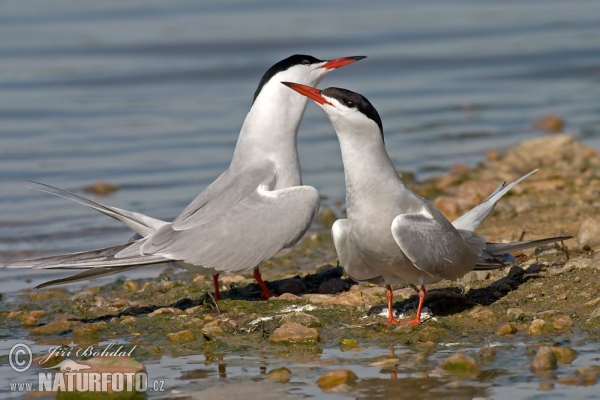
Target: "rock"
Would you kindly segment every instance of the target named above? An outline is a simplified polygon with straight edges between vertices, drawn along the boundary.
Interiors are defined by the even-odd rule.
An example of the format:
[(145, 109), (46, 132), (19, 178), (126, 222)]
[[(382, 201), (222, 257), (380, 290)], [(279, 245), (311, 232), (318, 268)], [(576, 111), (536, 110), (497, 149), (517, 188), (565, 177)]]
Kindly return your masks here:
[(410, 288), (406, 288), (398, 289), (393, 291), (393, 297), (394, 301), (406, 300), (413, 296), (417, 296), (417, 292), (413, 289), (409, 287)]
[(329, 208), (324, 208), (317, 216), (316, 221), (324, 226), (328, 228), (332, 228), (331, 227), (338, 218), (337, 217), (333, 211)]
[(535, 121), (534, 126), (536, 129), (552, 133), (557, 133), (562, 132), (564, 124), (562, 118), (554, 114), (550, 114), (545, 116), (541, 117)]
[(576, 350), (568, 347), (551, 347), (551, 349), (554, 354), (558, 365), (566, 364), (570, 364), (576, 359), (578, 354)]
[(284, 279), (278, 282), (277, 289), (278, 293), (289, 293), (297, 295), (301, 294), (306, 291), (306, 288), (303, 280), (299, 278), (290, 278), (288, 279)]
[(266, 377), (276, 382), (285, 383), (289, 382), (291, 378), (291, 371), (288, 369), (284, 367), (280, 368), (279, 368), (269, 371), (266, 375)]
[(318, 274), (327, 272), (332, 270), (336, 268), (334, 265), (327, 263), (320, 265), (317, 267), (316, 268), (316, 273)]
[(29, 302), (44, 302), (51, 299), (56, 298), (63, 298), (67, 297), (68, 292), (64, 289), (47, 289), (42, 291), (29, 294)]
[(515, 334), (517, 331), (516, 327), (511, 323), (508, 323), (503, 325), (496, 331), (496, 335), (503, 335), (501, 336)]
[(152, 312), (148, 315), (151, 319), (152, 318), (162, 314), (180, 314), (183, 312), (179, 309), (178, 309), (170, 307), (164, 307), (156, 310)]
[(584, 304), (586, 306), (594, 306), (600, 303), (600, 297), (598, 297), (594, 299), (589, 301)]
[(355, 339), (351, 339), (345, 338), (340, 341), (340, 345), (341, 347), (350, 348), (354, 348), (358, 346), (359, 344), (357, 340)]
[(208, 323), (201, 329), (202, 333), (209, 335), (220, 334), (224, 334), (223, 330), (219, 325), (221, 321), (217, 320)]
[(542, 319), (536, 319), (532, 321), (528, 330), (529, 335), (530, 334), (541, 334), (548, 333), (550, 330), (550, 326)]
[(567, 294), (565, 293), (561, 293), (563, 294), (560, 294), (556, 296), (556, 300), (561, 301), (563, 301), (567, 299)]
[(366, 294), (370, 296), (385, 296), (386, 292), (386, 289), (382, 287), (369, 287), (359, 290), (364, 294)]
[(173, 333), (168, 333), (167, 335), (170, 340), (177, 343), (181, 343), (190, 342), (194, 340), (195, 339), (194, 335), (192, 331), (188, 329), (186, 329), (181, 331)]
[(580, 247), (581, 246), (587, 245), (593, 249), (600, 247), (600, 219), (593, 217), (586, 219), (581, 225), (578, 232), (577, 239)]
[(444, 360), (440, 363), (439, 367), (446, 371), (453, 373), (473, 376), (478, 374), (480, 370), (480, 366), (478, 362), (473, 358), (468, 356), (461, 353), (455, 353)]
[(351, 370), (343, 370), (334, 370), (326, 372), (320, 376), (317, 380), (317, 385), (324, 391), (332, 389), (340, 385), (344, 384), (348, 384), (354, 382), (358, 379), (357, 375)]
[(74, 336), (86, 337), (91, 336), (96, 334), (102, 330), (107, 328), (108, 324), (105, 322), (99, 322), (97, 323), (91, 323), (83, 324), (75, 328), (72, 332)]
[(471, 311), (468, 314), (470, 318), (476, 321), (490, 321), (495, 319), (496, 317), (493, 311), (488, 308), (483, 307), (481, 306), (477, 306)]
[(592, 264), (592, 259), (584, 257), (577, 257), (571, 259), (565, 263), (565, 267), (568, 267), (572, 269), (582, 269), (589, 268)]
[[(135, 374), (143, 372), (146, 372), (144, 365), (129, 356), (120, 357), (122, 356), (100, 356), (84, 360), (77, 360), (77, 364), (86, 364), (92, 368), (83, 370), (84, 373), (96, 373), (103, 374), (122, 373), (124, 376), (124, 389), (128, 387), (129, 383), (128, 379), (132, 379), (131, 386), (135, 388)], [(123, 390), (120, 383), (118, 389), (115, 384), (114, 391), (113, 390), (114, 383), (110, 382), (107, 385), (107, 393), (113, 393), (119, 395), (126, 393), (136, 393), (135, 391), (131, 392), (127, 392)], [(98, 398), (102, 398), (102, 394), (99, 394)], [(122, 397), (110, 397), (113, 398), (124, 398)], [(59, 398), (64, 397), (59, 394)], [(94, 393), (94, 398), (96, 397), (96, 393)], [(80, 398), (80, 396), (76, 396), (75, 398)]]
[(418, 334), (416, 339), (420, 342), (431, 342), (435, 343), (440, 341), (440, 330), (431, 326), (427, 326), (421, 330)]
[(570, 317), (566, 315), (562, 314), (554, 317), (552, 323), (553, 328), (559, 330), (565, 329), (565, 328), (574, 326), (574, 323), (571, 317)]
[(287, 301), (296, 301), (302, 298), (292, 293), (282, 293), (282, 294), (278, 296), (274, 296), (268, 299), (270, 301), (284, 300)]
[(433, 201), (433, 205), (447, 218), (450, 220), (453, 220), (459, 217), (463, 213), (464, 208), (460, 199), (454, 197), (444, 196), (439, 196)]
[(71, 330), (75, 327), (81, 324), (81, 322), (71, 321), (65, 320), (63, 319), (35, 328), (30, 331), (30, 334), (35, 335), (50, 335), (57, 334)]
[(34, 316), (30, 315), (28, 315), (25, 319), (21, 321), (21, 325), (25, 327), (35, 326), (39, 324), (39, 321)]
[(103, 182), (96, 182), (89, 186), (83, 188), (82, 190), (87, 193), (91, 193), (97, 196), (105, 196), (118, 190), (119, 190), (119, 186)]
[(594, 256), (591, 263), (590, 267), (596, 269), (600, 269), (600, 252), (597, 252)]
[(319, 340), (318, 331), (314, 328), (306, 327), (298, 323), (290, 322), (282, 325), (278, 328), (274, 330), (269, 339), (271, 342), (278, 343), (315, 343)]
[(291, 323), (298, 323), (304, 326), (309, 327), (320, 327), (321, 323), (319, 319), (312, 315), (302, 312), (291, 312), (283, 316), (281, 320), (282, 324)]
[(324, 303), (327, 304), (340, 305), (354, 307), (360, 307), (364, 306), (364, 301), (360, 292), (358, 291), (350, 291), (330, 298)]
[(332, 297), (331, 295), (321, 294), (306, 294), (301, 296), (301, 298), (305, 299), (312, 303), (321, 304), (319, 303), (324, 303), (330, 300)]
[(530, 369), (532, 372), (541, 371), (555, 370), (557, 367), (557, 360), (555, 355), (551, 348), (547, 346), (541, 346), (538, 350), (535, 356), (530, 365)]
[(322, 283), (319, 287), (318, 292), (321, 294), (335, 294), (341, 292), (346, 291), (350, 285), (349, 285), (348, 281), (338, 278), (334, 278)]
[(140, 286), (139, 283), (135, 281), (128, 280), (123, 283), (123, 288), (126, 293), (134, 293), (140, 290)]
[(515, 265), (509, 269), (507, 276), (512, 279), (516, 279), (520, 280), (525, 273), (525, 270), (519, 266)]
[(478, 357), (488, 360), (492, 360), (495, 358), (496, 354), (495, 348), (490, 346), (485, 346), (478, 351)]

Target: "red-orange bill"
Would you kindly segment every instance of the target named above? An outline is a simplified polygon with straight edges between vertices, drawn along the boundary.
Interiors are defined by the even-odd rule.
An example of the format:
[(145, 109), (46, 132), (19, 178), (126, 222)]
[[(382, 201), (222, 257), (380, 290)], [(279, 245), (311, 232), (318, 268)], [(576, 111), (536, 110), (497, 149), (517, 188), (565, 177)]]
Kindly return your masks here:
[(309, 86), (297, 83), (285, 82), (280, 82), (289, 87), (299, 93), (311, 99), (320, 104), (326, 104), (324, 103), (330, 104), (322, 95), (320, 90)]
[(322, 64), (321, 68), (332, 69), (339, 68), (347, 65), (362, 59), (366, 58), (366, 56), (354, 56), (352, 57), (345, 57), (333, 59), (328, 61), (323, 65)]

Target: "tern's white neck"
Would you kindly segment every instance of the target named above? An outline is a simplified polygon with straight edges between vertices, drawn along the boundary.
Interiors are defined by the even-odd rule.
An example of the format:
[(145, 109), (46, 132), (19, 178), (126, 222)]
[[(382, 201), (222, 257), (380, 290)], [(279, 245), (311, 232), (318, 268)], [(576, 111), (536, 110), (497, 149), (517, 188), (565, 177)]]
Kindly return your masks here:
[(348, 214), (358, 211), (364, 207), (368, 209), (373, 209), (372, 204), (393, 204), (399, 192), (405, 190), (405, 186), (399, 176), (386, 150), (378, 128), (373, 122), (373, 131), (353, 131), (354, 127), (348, 127), (345, 132), (338, 132), (343, 161), (346, 187), (346, 198)]
[(294, 92), (277, 81), (273, 81), (266, 84), (256, 99), (243, 124), (232, 160), (232, 167), (238, 165), (241, 169), (247, 163), (253, 160), (267, 158), (273, 161), (277, 167), (277, 188), (301, 185), (300, 166), (297, 148), (297, 135), (301, 120), (307, 104), (308, 99)]

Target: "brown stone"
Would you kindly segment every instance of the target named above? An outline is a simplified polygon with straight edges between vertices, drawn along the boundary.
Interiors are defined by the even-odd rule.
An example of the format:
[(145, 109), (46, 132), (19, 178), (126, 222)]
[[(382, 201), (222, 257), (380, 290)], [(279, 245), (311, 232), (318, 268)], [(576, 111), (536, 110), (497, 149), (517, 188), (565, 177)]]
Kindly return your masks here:
[(270, 371), (266, 374), (267, 378), (268, 378), (276, 382), (285, 383), (289, 382), (291, 378), (291, 371), (288, 369), (284, 367), (280, 368), (278, 368)]
[(542, 319), (536, 319), (531, 322), (528, 332), (530, 334), (542, 334), (547, 333), (551, 330), (549, 324), (548, 324)]
[(340, 278), (334, 278), (322, 283), (319, 287), (318, 292), (321, 294), (335, 294), (347, 290), (349, 285), (347, 281)]
[(354, 307), (360, 307), (364, 306), (364, 301), (360, 292), (356, 291), (349, 291), (351, 292), (346, 292), (331, 298), (324, 303), (328, 304), (339, 305)]
[(469, 317), (474, 320), (477, 321), (490, 321), (496, 318), (496, 317), (493, 311), (488, 308), (482, 307), (483, 306), (478, 306), (473, 309), (473, 310), (469, 312)]
[(570, 364), (576, 359), (578, 354), (576, 350), (568, 347), (550, 347), (555, 356), (557, 361), (557, 364), (561, 365), (566, 364)]
[(547, 346), (541, 346), (538, 350), (530, 366), (531, 371), (535, 372), (540, 371), (555, 370), (557, 367), (557, 360), (555, 355), (551, 348)]
[(105, 196), (118, 190), (119, 190), (119, 186), (103, 182), (96, 182), (91, 185), (83, 188), (83, 191), (87, 193), (91, 193), (97, 196)]
[(317, 384), (323, 391), (329, 390), (339, 385), (351, 383), (359, 379), (353, 371), (349, 370), (341, 370), (334, 370), (326, 372), (320, 376), (317, 380)]
[(440, 363), (439, 367), (449, 372), (461, 374), (472, 375), (477, 375), (480, 370), (480, 366), (478, 362), (473, 358), (468, 356), (461, 353), (455, 353), (444, 360)]
[(318, 341), (318, 331), (314, 328), (306, 327), (298, 323), (290, 322), (282, 325), (278, 328), (274, 330), (269, 339), (271, 342), (278, 343), (313, 343)]
[(554, 114), (551, 114), (541, 117), (535, 121), (534, 126), (537, 129), (548, 132), (553, 133), (560, 133), (563, 129), (564, 123), (561, 117)]
[(293, 322), (298, 323), (304, 326), (309, 327), (320, 327), (321, 323), (319, 319), (312, 315), (302, 312), (291, 312), (284, 315), (281, 320), (282, 324)]
[(30, 331), (30, 334), (35, 335), (47, 335), (58, 334), (67, 331), (71, 330), (75, 327), (81, 324), (80, 322), (72, 321), (65, 320), (63, 319), (35, 328)]
[(192, 331), (188, 329), (186, 329), (181, 331), (172, 333), (168, 333), (167, 335), (170, 340), (177, 343), (181, 343), (193, 341), (195, 339), (194, 335)]

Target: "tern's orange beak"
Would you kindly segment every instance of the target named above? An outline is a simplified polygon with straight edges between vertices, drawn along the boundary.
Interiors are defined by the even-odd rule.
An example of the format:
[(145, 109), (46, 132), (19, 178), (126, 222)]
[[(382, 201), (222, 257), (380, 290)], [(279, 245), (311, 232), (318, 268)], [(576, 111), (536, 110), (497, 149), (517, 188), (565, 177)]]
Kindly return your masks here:
[(332, 104), (323, 97), (321, 93), (322, 91), (313, 87), (297, 83), (285, 82), (280, 82), (283, 84), (294, 90), (299, 93), (311, 99), (320, 104)]
[(366, 56), (355, 56), (351, 57), (345, 57), (333, 59), (328, 61), (323, 65), (322, 64), (321, 68), (331, 69), (334, 69), (342, 67), (350, 64), (362, 59), (366, 58)]

